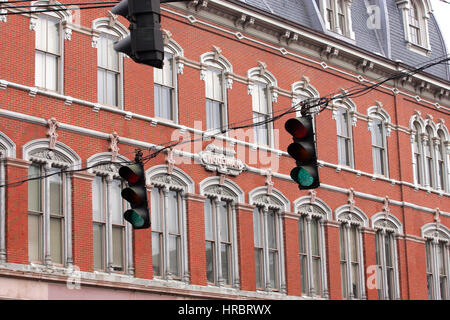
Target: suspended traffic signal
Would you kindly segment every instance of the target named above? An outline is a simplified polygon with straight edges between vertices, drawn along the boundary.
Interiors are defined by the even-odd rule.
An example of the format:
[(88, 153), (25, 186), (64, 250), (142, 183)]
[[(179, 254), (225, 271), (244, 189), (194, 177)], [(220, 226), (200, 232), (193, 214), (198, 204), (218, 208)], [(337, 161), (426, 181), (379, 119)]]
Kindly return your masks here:
[(130, 21), (130, 35), (114, 44), (114, 51), (125, 53), (136, 62), (162, 69), (164, 57), (164, 47), (162, 33), (160, 26), (160, 3), (173, 2), (180, 2), (184, 0), (123, 0), (112, 8), (110, 12), (124, 17)]
[(130, 203), (131, 209), (124, 212), (124, 219), (131, 223), (134, 229), (144, 229), (150, 227), (150, 221), (147, 197), (147, 192), (145, 180), (145, 174), (143, 165), (141, 163), (138, 163), (126, 166), (122, 166), (119, 170), (119, 175), (128, 183), (128, 187), (122, 190), (121, 196)]
[(285, 125), (285, 129), (292, 135), (294, 142), (289, 145), (287, 150), (290, 156), (296, 160), (297, 167), (291, 170), (290, 176), (299, 186), (299, 190), (319, 188), (320, 184), (317, 160), (315, 141), (315, 137), (313, 127), (313, 120), (310, 115), (306, 115), (298, 118), (292, 118), (286, 121)]

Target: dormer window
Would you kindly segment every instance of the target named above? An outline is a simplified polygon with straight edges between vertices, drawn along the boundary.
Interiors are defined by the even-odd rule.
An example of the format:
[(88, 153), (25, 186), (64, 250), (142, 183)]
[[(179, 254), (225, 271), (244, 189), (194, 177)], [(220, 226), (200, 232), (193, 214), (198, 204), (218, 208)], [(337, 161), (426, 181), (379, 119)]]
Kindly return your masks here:
[(398, 7), (401, 11), (403, 19), (404, 33), (408, 49), (417, 53), (425, 55), (429, 54), (431, 49), (430, 46), (428, 31), (428, 20), (430, 16), (431, 8), (430, 0), (396, 0)]
[(352, 29), (351, 16), (351, 12), (350, 7), (353, 1), (347, 0), (321, 0), (321, 9), (324, 19), (327, 30), (334, 32), (349, 38), (353, 39), (355, 38), (354, 33)]

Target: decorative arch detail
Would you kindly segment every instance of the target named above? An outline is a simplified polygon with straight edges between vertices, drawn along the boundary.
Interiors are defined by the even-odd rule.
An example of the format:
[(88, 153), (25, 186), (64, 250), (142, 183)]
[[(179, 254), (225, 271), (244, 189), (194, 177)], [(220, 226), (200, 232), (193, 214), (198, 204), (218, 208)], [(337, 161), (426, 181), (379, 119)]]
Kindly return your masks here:
[(92, 22), (93, 36), (92, 43), (92, 47), (97, 48), (98, 41), (100, 32), (104, 32), (114, 35), (120, 39), (124, 38), (130, 34), (127, 28), (117, 20), (117, 16), (110, 13), (108, 17), (98, 18)]
[(399, 234), (403, 234), (403, 227), (399, 219), (393, 215), (391, 214), (387, 214), (384, 212), (379, 212), (371, 217), (371, 227), (375, 229), (385, 229), (385, 230), (394, 232)]
[[(46, 8), (50, 10), (53, 9), (63, 9), (63, 10), (44, 13), (46, 14), (54, 16), (58, 18), (61, 22), (63, 26), (64, 32), (64, 39), (71, 40), (72, 30), (67, 25), (73, 23), (73, 18), (70, 7), (66, 7), (59, 2), (55, 0), (39, 0), (31, 2), (31, 11), (39, 11), (39, 5), (46, 5)], [(31, 14), (30, 23), (30, 29), (35, 31), (39, 13)]]
[(314, 191), (311, 191), (311, 195), (302, 197), (295, 200), (293, 205), (295, 213), (304, 214), (323, 217), (327, 220), (332, 221), (332, 211), (330, 207), (326, 203), (326, 202), (321, 199), (316, 197)]
[(358, 224), (361, 226), (365, 227), (369, 227), (369, 219), (365, 213), (359, 208), (355, 206), (351, 206), (347, 204), (339, 207), (335, 210), (335, 219), (336, 221), (347, 222), (353, 224)]
[(286, 212), (290, 212), (290, 203), (288, 199), (278, 190), (273, 187), (270, 194), (269, 194), (266, 186), (263, 187), (258, 187), (254, 189), (249, 192), (249, 204), (259, 206), (264, 206), (270, 208), (277, 209)]
[(29, 142), (24, 145), (22, 149), (23, 157), (24, 160), (33, 161), (40, 163), (49, 163), (57, 165), (57, 166), (66, 167), (70, 165), (74, 170), (81, 169), (81, 159), (75, 151), (63, 143), (56, 140), (55, 148), (53, 150), (49, 149), (50, 145), (49, 139), (38, 139)]
[(232, 200), (238, 203), (245, 203), (245, 194), (241, 188), (237, 184), (230, 180), (225, 178), (222, 183), (221, 178), (217, 176), (207, 178), (200, 182), (199, 187), (199, 191), (200, 195), (209, 196), (216, 196), (221, 198), (226, 199)]
[(0, 158), (7, 157), (15, 158), (16, 156), (16, 146), (15, 144), (7, 135), (0, 131)]
[(164, 187), (182, 191), (185, 193), (195, 193), (195, 184), (192, 178), (185, 172), (177, 167), (173, 167), (171, 173), (168, 173), (169, 167), (166, 165), (158, 165), (151, 168), (146, 171), (146, 181), (147, 185), (153, 185), (159, 187)]
[(435, 223), (428, 223), (421, 228), (421, 234), (422, 238), (435, 239), (443, 240), (447, 242), (450, 242), (450, 229), (445, 226), (440, 224), (438, 225)]
[(387, 111), (386, 110), (382, 108), (382, 104), (379, 102), (375, 102), (377, 103), (373, 106), (368, 108), (367, 113), (369, 119), (368, 124), (369, 131), (371, 129), (372, 125), (372, 121), (375, 117), (376, 118), (380, 119), (384, 124), (386, 128), (386, 136), (390, 136), (392, 128), (391, 127), (391, 118)]
[(277, 102), (278, 92), (276, 91), (277, 85), (277, 81), (274, 75), (267, 70), (267, 65), (263, 62), (259, 61), (257, 67), (251, 69), (247, 71), (247, 76), (249, 80), (248, 89), (248, 94), (252, 94), (254, 86), (252, 81), (260, 81), (266, 83), (270, 89), (272, 93), (272, 101)]
[[(112, 161), (113, 157), (113, 153), (109, 152), (105, 152), (103, 153), (99, 153), (94, 155), (87, 159), (87, 167), (96, 166), (87, 170), (91, 173), (102, 175), (111, 175), (115, 178), (119, 178), (118, 170), (123, 163), (130, 162), (131, 164), (131, 160), (121, 155), (120, 154), (116, 155), (116, 161)], [(104, 164), (100, 163), (104, 162)]]

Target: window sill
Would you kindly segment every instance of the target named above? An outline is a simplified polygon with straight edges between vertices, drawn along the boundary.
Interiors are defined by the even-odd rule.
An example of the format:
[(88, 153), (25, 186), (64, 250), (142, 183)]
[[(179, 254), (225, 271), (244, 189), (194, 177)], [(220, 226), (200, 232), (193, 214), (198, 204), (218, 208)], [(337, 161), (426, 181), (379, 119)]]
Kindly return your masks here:
[(416, 53), (429, 57), (431, 53), (431, 48), (422, 46), (411, 42), (410, 41), (406, 41), (406, 45), (409, 50)]

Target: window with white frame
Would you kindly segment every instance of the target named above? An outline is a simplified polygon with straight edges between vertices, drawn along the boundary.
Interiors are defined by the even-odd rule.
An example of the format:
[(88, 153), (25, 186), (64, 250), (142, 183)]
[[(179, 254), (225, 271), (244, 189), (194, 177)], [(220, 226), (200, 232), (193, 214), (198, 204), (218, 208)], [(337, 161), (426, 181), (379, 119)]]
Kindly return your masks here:
[(270, 145), (270, 141), (271, 127), (269, 120), (271, 107), (270, 97), (267, 84), (260, 82), (255, 82), (252, 94), (252, 98), (253, 120), (254, 124), (259, 124), (254, 127), (254, 133), (255, 143), (263, 145)]
[(338, 153), (338, 164), (351, 167), (353, 166), (353, 148), (352, 133), (352, 129), (349, 111), (346, 107), (338, 106), (337, 109), (335, 119), (336, 117), (337, 131)]
[(329, 297), (328, 290), (326, 270), (325, 237), (325, 229), (324, 225), (331, 211), (327, 205), (319, 199), (314, 199), (310, 197), (303, 197), (295, 202), (294, 206), (299, 214), (298, 219), (299, 249), (301, 285), (301, 289), (302, 295), (313, 297), (322, 297), (327, 299)]
[(206, 264), (207, 280), (210, 284), (231, 286), (233, 270), (232, 265), (232, 250), (233, 242), (232, 225), (233, 227), (231, 202), (225, 201), (220, 201), (219, 199), (209, 198), (205, 202), (204, 212), (205, 216), (205, 229), (206, 251)]
[(176, 74), (175, 71), (175, 58), (173, 52), (169, 51), (166, 49), (164, 53), (164, 63), (162, 69), (157, 68), (153, 68), (154, 72), (154, 107), (155, 117), (157, 117), (173, 121), (176, 121), (175, 112), (176, 114), (175, 105)]
[(121, 191), (124, 187), (120, 179), (112, 179), (111, 176), (103, 176), (97, 175), (94, 179), (92, 185), (93, 225), (93, 243), (94, 265), (95, 270), (112, 272), (110, 271), (122, 272), (126, 271), (126, 235), (125, 222), (123, 218), (123, 214), (126, 205), (121, 196)]
[(434, 138), (433, 130), (428, 126), (427, 125), (426, 130), (427, 136), (424, 142), (425, 142), (424, 147), (424, 158), (425, 166), (426, 180), (425, 184), (433, 188), (436, 187), (435, 178), (434, 180), (435, 169), (434, 160), (435, 162), (434, 155), (434, 145), (433, 136)]
[(280, 272), (279, 249), (279, 239), (280, 237), (279, 222), (277, 218), (277, 213), (275, 210), (262, 207), (256, 207), (253, 212), (254, 243), (255, 257), (255, 268), (256, 288), (260, 290), (267, 290), (280, 291)]
[(428, 298), (430, 300), (450, 300), (450, 291), (449, 266), (450, 260), (449, 256), (450, 230), (446, 227), (438, 223), (430, 223), (422, 227), (422, 236), (425, 240), (426, 267)]
[(40, 14), (37, 20), (35, 30), (36, 34), (35, 41), (35, 85), (40, 88), (56, 91), (60, 91), (60, 82), (61, 80), (59, 75), (61, 66), (62, 41), (61, 34), (62, 30), (61, 25), (61, 20), (56, 15), (44, 14)]
[(415, 183), (420, 185), (424, 184), (423, 181), (423, 148), (421, 136), (421, 127), (419, 123), (415, 122), (414, 121), (413, 128), (414, 126), (414, 131), (412, 139), (413, 141), (413, 157), (414, 177)]
[(372, 147), (373, 163), (374, 173), (382, 175), (387, 175), (387, 157), (385, 133), (385, 128), (383, 122), (379, 119), (374, 119), (372, 122)]
[(419, 11), (417, 5), (415, 1), (411, 1), (411, 6), (409, 10), (409, 20), (410, 38), (411, 42), (418, 45), (421, 45), (421, 31), (420, 22)]
[(405, 38), (409, 49), (418, 53), (425, 55), (429, 54), (430, 50), (430, 44), (428, 30), (428, 21), (431, 11), (431, 5), (430, 0), (408, 0), (404, 1), (396, 1), (399, 8), (402, 14)]
[(223, 72), (218, 65), (210, 65), (205, 72), (205, 79), (206, 101), (206, 130), (220, 131), (225, 128), (226, 124), (225, 94), (223, 89), (224, 85), (224, 77)]
[(114, 50), (113, 45), (120, 38), (107, 33), (101, 33), (97, 45), (97, 84), (98, 102), (102, 104), (113, 106), (120, 106), (120, 86), (121, 64), (121, 58), (119, 53)]
[(342, 224), (340, 228), (340, 264), (341, 270), (342, 294), (344, 299), (361, 299), (362, 293), (360, 289), (363, 284), (361, 281), (361, 265), (362, 249), (360, 246), (360, 239), (361, 235), (359, 226), (354, 224)]
[(450, 188), (449, 187), (449, 180), (448, 165), (449, 167), (448, 159), (446, 141), (447, 141), (446, 136), (443, 129), (438, 129), (437, 152), (437, 172), (439, 185), (440, 189), (448, 192)]
[(350, 6), (351, 8), (352, 1), (346, 0), (321, 0), (320, 3), (321, 10), (324, 18), (326, 28), (329, 30), (350, 38), (354, 39), (354, 33), (352, 29), (351, 12)]
[(155, 277), (160, 277), (181, 280), (181, 237), (182, 229), (180, 212), (182, 211), (181, 206), (181, 193), (175, 190), (154, 187), (151, 191), (151, 209), (152, 231), (152, 249), (153, 273)]
[[(33, 163), (29, 168), (29, 176), (34, 178), (40, 176), (49, 175), (49, 178), (32, 180), (28, 181), (28, 225), (29, 237), (28, 241), (29, 255), (30, 262), (44, 263), (44, 259), (58, 265), (64, 265), (64, 241), (65, 237), (64, 226), (64, 221), (65, 217), (63, 204), (64, 198), (65, 180), (65, 174), (62, 174), (60, 168), (50, 167), (46, 167), (37, 163)], [(43, 229), (44, 219), (48, 219), (49, 223), (50, 243), (50, 251), (48, 256), (44, 257), (43, 246), (43, 240), (44, 234)], [(44, 206), (50, 210), (46, 212)]]
[(372, 216), (372, 227), (376, 230), (375, 237), (375, 244), (377, 271), (376, 276), (377, 281), (378, 297), (381, 300), (396, 300), (400, 299), (399, 274), (398, 265), (397, 242), (397, 236), (402, 232), (402, 228), (397, 218), (396, 218), (391, 214), (386, 214), (386, 212), (381, 212)]

